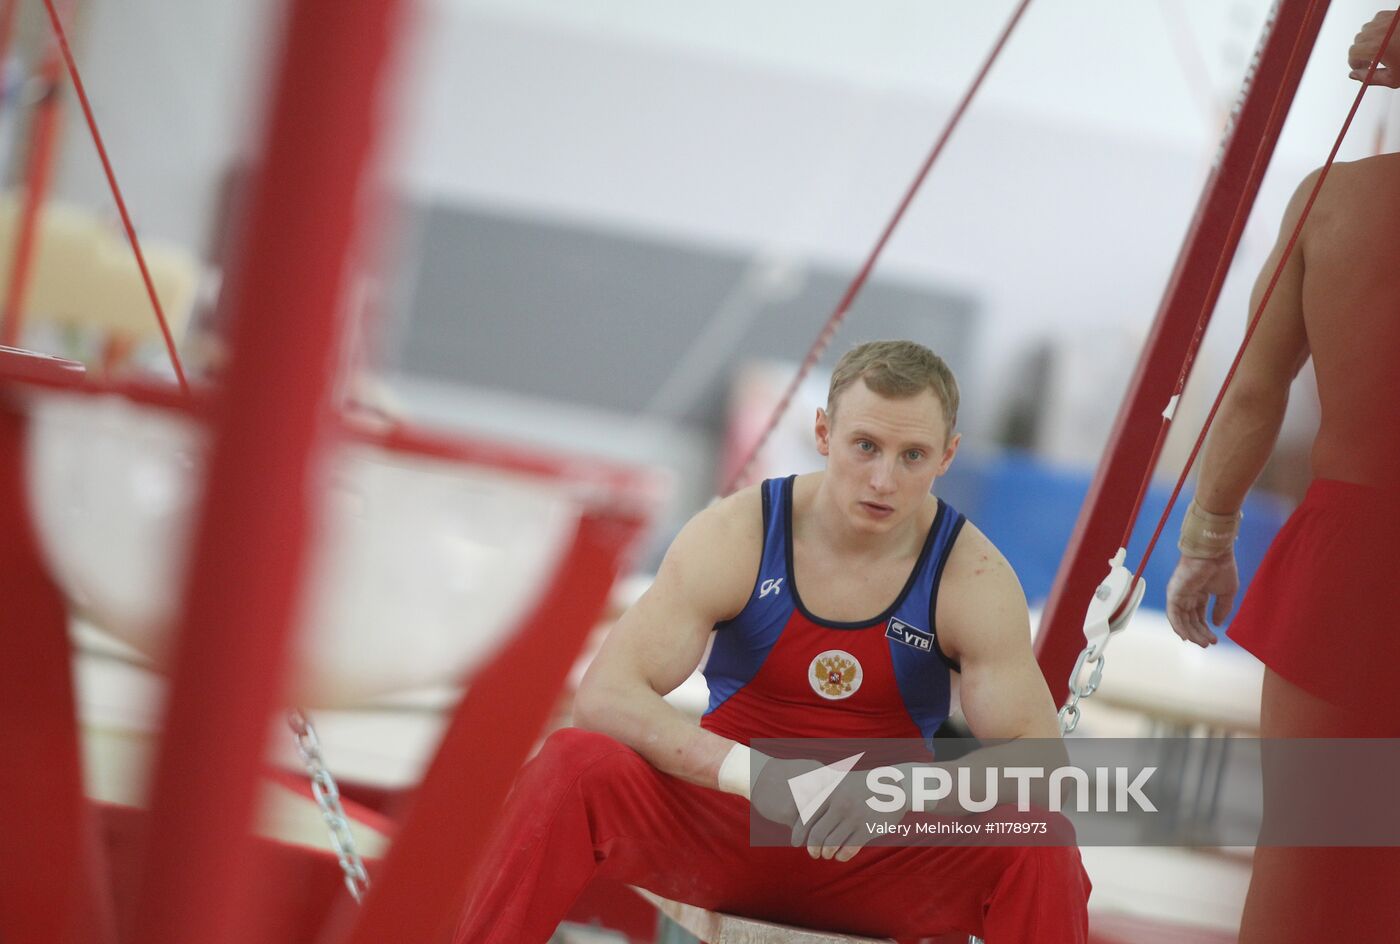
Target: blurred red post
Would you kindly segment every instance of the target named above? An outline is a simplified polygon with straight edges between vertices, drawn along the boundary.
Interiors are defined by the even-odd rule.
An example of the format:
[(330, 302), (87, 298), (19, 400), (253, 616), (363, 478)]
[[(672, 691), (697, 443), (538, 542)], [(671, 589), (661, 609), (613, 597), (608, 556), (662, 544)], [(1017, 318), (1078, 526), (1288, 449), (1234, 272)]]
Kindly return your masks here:
[(27, 510), (26, 463), (27, 417), (21, 400), (24, 380), (62, 386), (83, 382), (81, 364), (0, 347), (0, 536), (0, 669), (5, 673), (0, 688), (0, 821), (0, 938), (8, 944), (106, 944), (115, 940), (115, 923), (93, 811), (85, 801), (66, 602), (49, 576)]
[(383, 107), (380, 94), (406, 0), (293, 0), (288, 7), (258, 172), (239, 248), (227, 283), (231, 358), (212, 412), (212, 444), (173, 654), (173, 676), (153, 790), (151, 830), (131, 940), (152, 944), (231, 944), (251, 939), (259, 904), (252, 897), (252, 818), (269, 724), (282, 702), (288, 651), (317, 520), (319, 457), (333, 427), (329, 394), (343, 328), (344, 297)]

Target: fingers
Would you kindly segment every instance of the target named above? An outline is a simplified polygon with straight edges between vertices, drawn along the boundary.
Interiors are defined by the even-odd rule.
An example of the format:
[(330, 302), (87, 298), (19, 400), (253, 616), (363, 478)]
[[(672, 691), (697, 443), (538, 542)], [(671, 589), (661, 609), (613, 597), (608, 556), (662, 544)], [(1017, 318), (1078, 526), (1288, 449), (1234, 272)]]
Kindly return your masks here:
[(794, 847), (806, 846), (809, 855), (813, 858), (818, 858), (828, 835), (837, 824), (838, 820), (828, 807), (815, 816), (806, 825), (800, 823), (794, 824), (792, 843)]
[(809, 856), (814, 859), (820, 858), (845, 862), (852, 859), (870, 836), (864, 818), (844, 816), (831, 809), (825, 809), (807, 825), (798, 824), (793, 827), (792, 846), (797, 847), (805, 846)]
[(855, 844), (847, 843), (835, 854), (835, 861), (842, 862), (847, 862), (854, 858), (863, 848), (863, 844)]
[(1234, 593), (1217, 595), (1215, 604), (1212, 610), (1212, 622), (1217, 626), (1223, 626), (1232, 611), (1234, 604)]
[(1169, 595), (1168, 614), (1169, 621), (1177, 635), (1184, 640), (1205, 648), (1214, 641), (1214, 636), (1205, 624), (1206, 596), (1201, 594), (1178, 593)]
[(1214, 639), (1207, 626), (1205, 620), (1206, 601), (1204, 597), (1194, 602), (1190, 610), (1188, 627), (1191, 641), (1202, 648), (1208, 647)]
[[(840, 828), (833, 829), (819, 851), (821, 858), (842, 861), (848, 861), (858, 852), (861, 845), (861, 831), (865, 825), (860, 822), (847, 822), (841, 824)], [(849, 854), (844, 858), (840, 857), (842, 853), (849, 850)]]
[[(1372, 77), (1370, 84), (1393, 88), (1400, 88), (1400, 71), (1388, 68), (1379, 68)], [(1362, 67), (1355, 69), (1348, 75), (1351, 79), (1364, 82), (1369, 62), (1362, 65)]]
[(799, 820), (793, 824), (792, 832), (791, 845), (796, 848), (806, 845), (809, 837), (817, 823), (819, 822), (819, 818), (815, 817), (807, 823), (803, 823)]
[(1182, 640), (1190, 641), (1186, 629), (1186, 617), (1182, 607), (1175, 599), (1169, 596), (1167, 610), (1168, 621), (1173, 630)]
[(1356, 35), (1348, 53), (1348, 63), (1351, 70), (1350, 78), (1363, 82), (1373, 60), (1379, 60), (1378, 67), (1371, 84), (1393, 88), (1400, 87), (1400, 76), (1390, 67), (1396, 65), (1394, 61), (1400, 49), (1396, 43), (1400, 32), (1393, 33), (1389, 46), (1383, 49), (1382, 45), (1397, 14), (1396, 10), (1385, 10), (1377, 13)]
[(1190, 613), (1190, 621), (1191, 641), (1202, 648), (1206, 648), (1217, 641), (1215, 635), (1209, 628), (1206, 621), (1206, 615), (1207, 597), (1202, 597), (1193, 603)]

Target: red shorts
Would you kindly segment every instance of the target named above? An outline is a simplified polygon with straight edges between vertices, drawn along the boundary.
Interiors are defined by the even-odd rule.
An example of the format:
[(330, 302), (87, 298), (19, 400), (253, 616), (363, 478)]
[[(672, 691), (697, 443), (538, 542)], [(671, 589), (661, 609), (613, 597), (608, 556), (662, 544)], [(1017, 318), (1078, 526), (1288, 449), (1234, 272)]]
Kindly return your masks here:
[(1400, 490), (1386, 490), (1320, 478), (1312, 483), (1303, 501), (1277, 535), (1253, 579), (1228, 635), (1287, 681), (1339, 707), (1400, 719), (1400, 543)]

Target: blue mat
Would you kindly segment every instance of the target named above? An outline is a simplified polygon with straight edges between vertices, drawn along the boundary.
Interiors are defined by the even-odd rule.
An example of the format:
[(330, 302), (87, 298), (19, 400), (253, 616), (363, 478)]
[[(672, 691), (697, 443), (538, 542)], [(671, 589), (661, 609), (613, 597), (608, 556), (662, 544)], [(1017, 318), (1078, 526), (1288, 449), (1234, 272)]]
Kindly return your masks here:
[[(960, 454), (947, 475), (935, 486), (938, 494), (963, 513), (991, 539), (1014, 566), (1032, 606), (1042, 603), (1049, 593), (1089, 487), (1092, 471), (1052, 467), (1025, 453), (1009, 452), (991, 456)], [(1236, 608), (1271, 541), (1286, 519), (1291, 507), (1284, 499), (1254, 492), (1247, 498), (1236, 555), (1241, 577), (1241, 593), (1236, 599)], [(1184, 489), (1144, 576), (1148, 585), (1143, 606), (1165, 610), (1165, 587), (1178, 558), (1176, 539), (1192, 492)], [(1151, 486), (1127, 556), (1127, 565), (1134, 570), (1171, 493), (1170, 485)]]

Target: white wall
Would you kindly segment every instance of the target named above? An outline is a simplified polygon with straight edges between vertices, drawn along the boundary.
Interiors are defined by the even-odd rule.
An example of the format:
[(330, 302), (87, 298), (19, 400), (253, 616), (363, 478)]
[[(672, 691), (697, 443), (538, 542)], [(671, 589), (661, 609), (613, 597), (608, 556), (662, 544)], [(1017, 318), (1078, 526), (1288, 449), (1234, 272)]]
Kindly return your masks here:
[[(439, 6), (416, 69), (425, 95), (408, 152), (413, 185), (433, 193), (778, 252), (793, 250), (855, 265), (876, 235), (1012, 3), (883, 5), (789, 4), (512, 2)], [(1115, 356), (1125, 334), (1135, 344), (1155, 309), (1217, 142), (1220, 114), (1208, 115), (1180, 67), (1164, 13), (1172, 4), (1098, 1), (1035, 5), (886, 255), (886, 267), (971, 290), (985, 303), (986, 326), (968, 420), (990, 419), (990, 404), (1019, 347), (1039, 332), (1070, 334)], [(1236, 274), (1226, 286), (1212, 351), (1239, 337), (1248, 280), (1266, 254), (1279, 213), (1295, 181), (1324, 157), (1355, 87), (1345, 79), (1345, 48), (1370, 7), (1335, 2), (1242, 248)], [(1181, 3), (1224, 108), (1242, 74), (1264, 12), (1263, 3)], [(1365, 155), (1382, 95), (1376, 94), (1342, 156)]]
[[(93, 0), (83, 3), (75, 28), (78, 63), (114, 169), (140, 233), (203, 250), (215, 209), (223, 174), (234, 157), (247, 149), (249, 127), (257, 116), (265, 80), (264, 62), (276, 44), (276, 30), (268, 13), (277, 6), (270, 0), (193, 0), (177, 3), (160, 0)], [(75, 98), (65, 97), (65, 116), (55, 186), (56, 194), (116, 219), (115, 205)]]
[[(798, 252), (854, 267), (872, 241), (1013, 2), (713, 0), (705, 5), (666, 0), (438, 0), (424, 5), (403, 94), (402, 176), (418, 193), (773, 253)], [(1216, 144), (1220, 112), (1233, 96), (1265, 11), (1265, 0), (1039, 0), (886, 254), (887, 268), (975, 292), (985, 305), (986, 321), (967, 414), (973, 429), (986, 425), (1018, 351), (1038, 335), (1054, 333), (1116, 352), (1142, 334), (1155, 308)], [(80, 53), (117, 168), (144, 232), (194, 243), (202, 242), (220, 174), (245, 141), (263, 82), (262, 63), (275, 43), (268, 0), (238, 3), (93, 0)], [(1282, 205), (1297, 178), (1323, 158), (1356, 86), (1345, 79), (1344, 49), (1375, 4), (1336, 0), (1224, 295), (1218, 327), (1208, 342), (1215, 362), (1240, 334), (1248, 281), (1266, 253)], [(59, 192), (97, 207), (109, 206), (95, 161), (75, 119), (70, 121)], [(1369, 153), (1376, 115), (1400, 97), (1377, 91), (1354, 131), (1343, 157)]]

